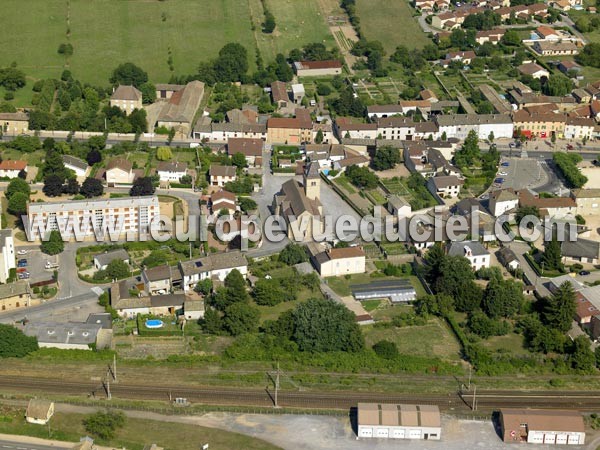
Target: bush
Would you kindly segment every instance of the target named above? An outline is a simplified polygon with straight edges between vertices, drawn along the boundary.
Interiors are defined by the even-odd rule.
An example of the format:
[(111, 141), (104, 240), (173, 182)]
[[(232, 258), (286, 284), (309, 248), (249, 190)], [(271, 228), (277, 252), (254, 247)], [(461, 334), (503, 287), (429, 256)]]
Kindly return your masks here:
[(117, 429), (122, 428), (125, 423), (125, 416), (122, 412), (110, 411), (103, 412), (99, 411), (89, 416), (83, 420), (83, 424), (87, 432), (96, 437), (105, 440), (109, 440), (114, 438)]
[(374, 344), (372, 348), (377, 355), (385, 359), (394, 359), (399, 355), (398, 350), (396, 344), (390, 341), (386, 340), (382, 340)]

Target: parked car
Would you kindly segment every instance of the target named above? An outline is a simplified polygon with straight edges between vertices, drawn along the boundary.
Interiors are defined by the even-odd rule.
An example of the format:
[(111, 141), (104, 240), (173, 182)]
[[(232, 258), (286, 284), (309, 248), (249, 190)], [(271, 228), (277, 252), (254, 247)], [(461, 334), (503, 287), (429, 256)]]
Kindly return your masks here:
[(497, 184), (501, 184), (505, 181), (504, 178), (497, 178), (493, 181)]
[(23, 249), (17, 251), (17, 255), (22, 256), (22, 255), (26, 255), (28, 252), (27, 250)]
[(567, 144), (566, 148), (568, 149), (566, 150), (573, 150), (574, 148), (574, 146), (570, 144)]
[(503, 162), (502, 161), (501, 166), (505, 167), (509, 167), (510, 165), (510, 163), (508, 162)]
[(580, 276), (585, 276), (590, 275), (590, 271), (585, 270), (581, 270), (579, 273)]
[(30, 273), (28, 272), (17, 273), (18, 279), (29, 279), (30, 277)]
[(17, 267), (26, 267), (28, 265), (27, 260), (20, 260), (19, 262), (18, 260)]
[(498, 173), (500, 174), (498, 175), (502, 176), (506, 176), (509, 174), (506, 172), (502, 171)]
[(18, 267), (16, 271), (18, 273), (23, 273), (27, 271), (26, 267)]

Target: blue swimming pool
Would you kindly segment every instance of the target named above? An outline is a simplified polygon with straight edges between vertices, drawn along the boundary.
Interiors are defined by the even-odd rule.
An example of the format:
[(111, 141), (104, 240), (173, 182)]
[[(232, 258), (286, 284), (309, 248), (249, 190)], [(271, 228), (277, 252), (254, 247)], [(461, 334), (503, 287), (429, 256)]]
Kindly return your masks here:
[(145, 322), (146, 327), (150, 329), (159, 328), (163, 327), (164, 323), (160, 320), (156, 319), (150, 319)]

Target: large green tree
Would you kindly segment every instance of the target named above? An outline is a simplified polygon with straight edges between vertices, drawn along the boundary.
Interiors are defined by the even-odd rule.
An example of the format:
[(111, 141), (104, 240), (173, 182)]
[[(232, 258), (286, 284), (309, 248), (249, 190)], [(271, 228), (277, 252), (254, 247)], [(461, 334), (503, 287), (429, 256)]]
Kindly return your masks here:
[(0, 324), (0, 358), (5, 358), (14, 357), (21, 358), (38, 349), (38, 344), (36, 338), (27, 336), (21, 331), (10, 325)]
[(130, 274), (130, 270), (129, 266), (125, 261), (118, 259), (112, 261), (108, 264), (106, 269), (105, 269), (107, 277), (113, 279), (122, 279), (127, 278)]
[(480, 306), (482, 298), (482, 290), (474, 282), (475, 277), (469, 261), (465, 258), (461, 256), (447, 256), (442, 262), (440, 268), (441, 276), (436, 279), (435, 286), (436, 292), (447, 294), (455, 299), (455, 306), (457, 310), (464, 312), (472, 311), (476, 309)]
[(586, 373), (594, 372), (596, 360), (594, 352), (591, 349), (590, 339), (586, 336), (582, 335), (576, 337), (573, 342), (572, 350), (570, 358), (570, 363), (572, 368), (578, 371)]
[(28, 199), (31, 191), (29, 184), (24, 180), (20, 178), (13, 178), (9, 183), (6, 189), (5, 193), (6, 199), (10, 199), (12, 195), (18, 192), (26, 194)]
[(304, 246), (294, 243), (290, 243), (280, 252), (278, 260), (288, 265), (293, 265), (308, 261), (308, 255)]
[(115, 68), (109, 80), (112, 85), (132, 85), (138, 88), (148, 81), (148, 74), (144, 70), (129, 61), (128, 63), (121, 64)]
[(504, 317), (507, 318), (511, 317), (517, 313), (524, 301), (523, 290), (522, 285), (512, 280), (499, 280), (493, 277), (486, 287), (482, 302), (484, 311), (492, 318)]
[(114, 438), (116, 431), (124, 426), (126, 419), (125, 415), (119, 411), (99, 411), (83, 419), (83, 424), (87, 432), (93, 436), (105, 440), (109, 440)]
[(81, 186), (79, 193), (87, 198), (97, 197), (102, 195), (104, 191), (103, 190), (104, 188), (101, 181), (95, 178), (87, 177)]
[(562, 262), (561, 245), (555, 235), (551, 241), (547, 241), (545, 244), (545, 250), (542, 259), (545, 268), (549, 270), (560, 270), (563, 266)]
[(63, 252), (64, 248), (64, 242), (59, 231), (57, 230), (52, 230), (47, 239), (42, 241), (41, 247), (41, 251), (49, 255), (55, 255)]
[(399, 149), (391, 146), (384, 146), (377, 149), (374, 156), (372, 161), (372, 165), (373, 169), (380, 171), (394, 168), (396, 164), (400, 163), (401, 158)]
[(233, 336), (237, 336), (241, 334), (257, 332), (260, 318), (260, 313), (257, 308), (247, 303), (241, 302), (236, 302), (225, 308), (223, 320), (223, 326), (226, 331)]
[(551, 327), (565, 333), (570, 330), (576, 310), (576, 296), (572, 284), (568, 282), (564, 282), (550, 297), (546, 299), (543, 311), (544, 322)]
[(356, 352), (364, 349), (364, 339), (361, 331), (355, 320), (355, 315), (343, 305), (329, 300), (319, 299), (311, 299), (298, 305), (291, 314), (293, 326), (292, 340), (296, 342), (301, 351), (318, 352), (328, 352), (333, 351)]
[(8, 206), (7, 208), (8, 212), (18, 217), (23, 215), (27, 213), (27, 205), (29, 201), (29, 195), (21, 192), (17, 192), (11, 196), (8, 202)]

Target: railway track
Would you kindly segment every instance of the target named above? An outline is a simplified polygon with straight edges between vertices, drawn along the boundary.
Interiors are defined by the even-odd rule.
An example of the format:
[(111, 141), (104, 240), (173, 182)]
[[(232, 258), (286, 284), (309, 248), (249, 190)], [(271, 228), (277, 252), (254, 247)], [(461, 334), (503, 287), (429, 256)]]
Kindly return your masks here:
[[(473, 403), (473, 392), (450, 392), (446, 394), (395, 394), (375, 392), (325, 392), (280, 390), (278, 394), (278, 406), (293, 408), (348, 410), (359, 402), (412, 403), (438, 405), (442, 410), (469, 411)], [(273, 392), (268, 389), (244, 389), (209, 387), (191, 387), (111, 383), (110, 390), (112, 396), (120, 399), (168, 401), (178, 397), (183, 397), (195, 404), (273, 407)], [(584, 411), (600, 411), (600, 391), (497, 391), (489, 390), (477, 392), (475, 398), (478, 411), (490, 411), (504, 407), (538, 407), (560, 409), (576, 409)], [(50, 394), (62, 394), (101, 398), (107, 398), (107, 387), (100, 382), (68, 381), (56, 379), (6, 376), (0, 376), (0, 390), (26, 392), (42, 392)]]

